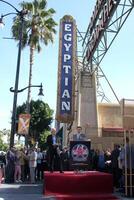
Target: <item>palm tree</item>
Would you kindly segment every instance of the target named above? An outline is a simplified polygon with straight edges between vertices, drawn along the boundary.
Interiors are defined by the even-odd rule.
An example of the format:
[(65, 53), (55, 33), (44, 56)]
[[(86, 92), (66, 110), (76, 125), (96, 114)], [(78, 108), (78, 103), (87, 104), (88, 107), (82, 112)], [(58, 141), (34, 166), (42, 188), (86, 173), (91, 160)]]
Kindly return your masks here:
[[(53, 43), (53, 39), (54, 35), (56, 32), (55, 28), (57, 24), (52, 17), (55, 12), (56, 11), (52, 8), (51, 8), (47, 10), (47, 1), (45, 0), (33, 0), (33, 2), (24, 2), (20, 4), (22, 8), (27, 10), (28, 12), (27, 17), (26, 15), (26, 20), (24, 20), (23, 34), (22, 48), (29, 46), (30, 48), (30, 60), (29, 77), (29, 81), (28, 86), (29, 86), (28, 90), (27, 103), (27, 112), (30, 112), (29, 107), (30, 99), (31, 87), (30, 89), (32, 78), (32, 71), (34, 56), (34, 51), (37, 50), (37, 52), (41, 52), (41, 43), (48, 45), (49, 41)], [(17, 15), (14, 19), (14, 22), (12, 28), (12, 33), (15, 40), (19, 40), (19, 29), (21, 25), (20, 23), (20, 19)]]

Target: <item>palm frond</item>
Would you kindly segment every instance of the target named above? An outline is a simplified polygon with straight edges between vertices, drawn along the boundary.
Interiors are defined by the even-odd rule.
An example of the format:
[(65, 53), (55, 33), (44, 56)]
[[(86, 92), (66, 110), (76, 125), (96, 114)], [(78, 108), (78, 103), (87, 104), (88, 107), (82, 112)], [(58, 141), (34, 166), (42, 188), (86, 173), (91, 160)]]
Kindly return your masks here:
[[(52, 8), (47, 9), (47, 0), (34, 0), (31, 2), (24, 1), (19, 5), (23, 8), (28, 10), (28, 14), (26, 16), (25, 21), (24, 21), (22, 46), (23, 48), (27, 46), (34, 46), (34, 49), (40, 52), (42, 43), (43, 44), (48, 45), (49, 42), (53, 42), (54, 40), (54, 34), (56, 34), (56, 29), (54, 28), (58, 25), (57, 24), (53, 18), (54, 13), (55, 15), (55, 10)], [(15, 40), (19, 40), (19, 34), (20, 26), (21, 26), (19, 17), (17, 16), (14, 20), (12, 28), (12, 33), (14, 38), (15, 36)]]
[(56, 11), (52, 8), (51, 7), (48, 11), (48, 13), (50, 13), (52, 15), (56, 13)]
[(40, 8), (41, 10), (45, 9), (47, 5), (47, 1), (45, 0), (40, 0), (39, 6), (39, 10)]

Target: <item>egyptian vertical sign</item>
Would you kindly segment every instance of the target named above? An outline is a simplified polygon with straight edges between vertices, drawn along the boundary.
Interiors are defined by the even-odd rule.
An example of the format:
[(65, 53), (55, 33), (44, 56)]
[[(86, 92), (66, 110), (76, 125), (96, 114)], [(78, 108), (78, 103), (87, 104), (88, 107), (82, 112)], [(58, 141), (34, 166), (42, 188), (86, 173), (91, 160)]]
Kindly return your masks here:
[(75, 21), (72, 16), (65, 15), (61, 20), (60, 23), (60, 30), (59, 47), (59, 51), (58, 70), (58, 82), (57, 101), (57, 110), (56, 117), (57, 121), (61, 122), (66, 123), (72, 122), (74, 119), (74, 98), (75, 88), (74, 78), (76, 63), (76, 25)]

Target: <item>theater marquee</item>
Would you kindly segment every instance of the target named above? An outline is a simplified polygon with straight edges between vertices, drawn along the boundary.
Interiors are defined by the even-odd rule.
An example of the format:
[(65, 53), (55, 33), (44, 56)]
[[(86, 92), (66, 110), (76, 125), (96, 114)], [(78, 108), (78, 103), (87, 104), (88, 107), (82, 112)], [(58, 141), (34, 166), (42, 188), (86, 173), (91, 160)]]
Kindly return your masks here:
[(114, 14), (120, 2), (120, 0), (97, 0), (96, 3), (91, 19), (89, 25), (89, 31), (90, 35), (89, 37), (87, 46), (88, 46), (86, 54), (87, 61), (90, 61), (92, 58), (96, 49), (97, 48), (102, 37), (110, 22), (112, 17)]
[(74, 19), (70, 16), (66, 15), (61, 19), (60, 24), (60, 31), (59, 48), (58, 77), (58, 82), (57, 101), (57, 110), (56, 117), (57, 121), (61, 122), (66, 123), (72, 122), (74, 119), (74, 94), (75, 90), (74, 85), (75, 85), (74, 80), (75, 69), (76, 63), (76, 24)]

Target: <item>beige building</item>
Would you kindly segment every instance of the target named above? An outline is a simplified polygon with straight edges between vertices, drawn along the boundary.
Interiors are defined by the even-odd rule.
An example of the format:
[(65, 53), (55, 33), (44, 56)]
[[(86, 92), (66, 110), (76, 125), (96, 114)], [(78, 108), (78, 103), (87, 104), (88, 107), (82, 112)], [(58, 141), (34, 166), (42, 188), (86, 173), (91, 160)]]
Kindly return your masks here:
[(72, 137), (73, 133), (74, 133), (77, 126), (78, 125), (82, 126), (83, 131), (86, 135), (87, 139), (91, 139), (91, 147), (94, 148), (104, 149), (109, 148), (113, 149), (114, 145), (117, 144), (123, 144), (124, 130), (124, 125), (129, 128), (130, 124), (132, 128), (133, 127), (134, 121), (134, 103), (132, 102), (131, 104), (125, 105), (125, 117), (123, 118), (127, 117), (127, 119), (125, 119), (125, 124), (123, 121), (122, 108), (122, 104), (104, 103), (97, 103), (96, 94), (96, 84), (95, 75), (91, 76), (89, 72), (85, 72), (81, 71), (76, 82), (75, 108), (75, 119), (71, 128), (71, 130), (69, 129), (69, 125), (65, 124), (64, 127), (64, 144), (66, 145)]

